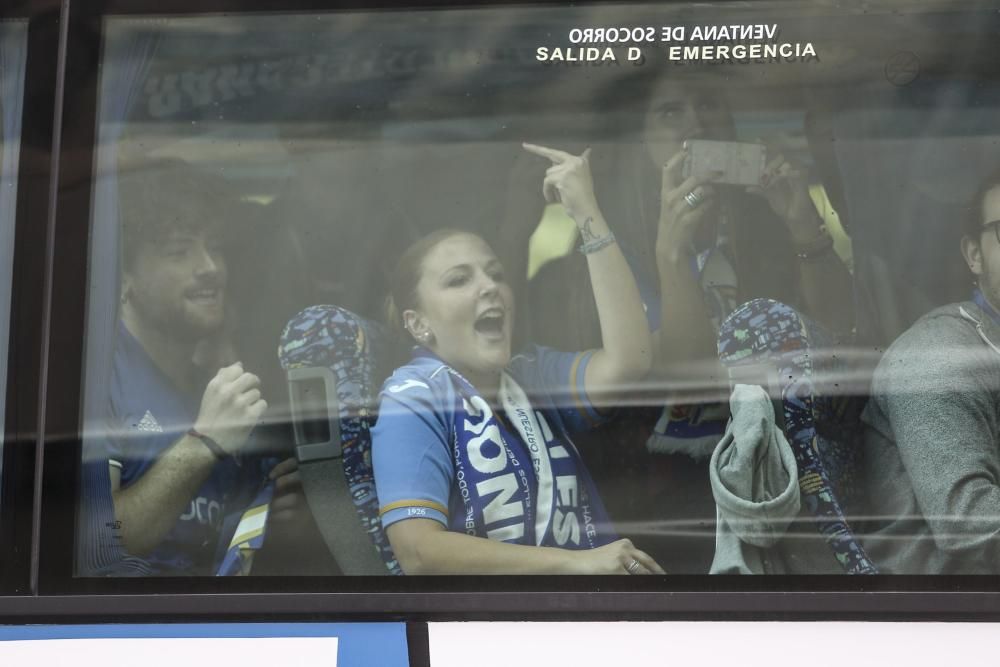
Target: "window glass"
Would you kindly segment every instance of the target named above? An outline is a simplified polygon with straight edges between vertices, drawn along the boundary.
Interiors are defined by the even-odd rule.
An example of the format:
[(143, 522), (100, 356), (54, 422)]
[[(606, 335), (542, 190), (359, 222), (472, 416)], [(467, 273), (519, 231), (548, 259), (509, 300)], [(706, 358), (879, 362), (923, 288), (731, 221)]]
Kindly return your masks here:
[(847, 11), (833, 5), (775, 2), (745, 10), (705, 3), (106, 19), (100, 78), (83, 411), (85, 423), (77, 557), (78, 575), (393, 574), (996, 573), (1000, 568), (994, 536), (1000, 508), (1000, 347), (1000, 194), (996, 80), (991, 38), (1000, 16), (934, 1), (903, 11)]
[(10, 322), (11, 276), (13, 257), (14, 234), (20, 141), (26, 49), (26, 23), (17, 21), (0, 21), (0, 478), (2, 478), (2, 454), (6, 398), (7, 354)]

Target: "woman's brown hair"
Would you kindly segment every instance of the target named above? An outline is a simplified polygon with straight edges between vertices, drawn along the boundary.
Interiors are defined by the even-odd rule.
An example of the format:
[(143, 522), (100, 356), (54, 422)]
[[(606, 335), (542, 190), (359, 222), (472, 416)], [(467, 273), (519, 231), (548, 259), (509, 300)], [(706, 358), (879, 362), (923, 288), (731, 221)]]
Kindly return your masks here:
[(411, 344), (410, 335), (405, 326), (402, 315), (404, 311), (418, 307), (417, 286), (422, 275), (424, 259), (438, 244), (456, 235), (473, 233), (453, 228), (442, 228), (422, 237), (408, 247), (401, 255), (391, 276), (389, 286), (390, 292), (386, 300), (384, 314), (388, 327), (401, 344), (406, 345)]

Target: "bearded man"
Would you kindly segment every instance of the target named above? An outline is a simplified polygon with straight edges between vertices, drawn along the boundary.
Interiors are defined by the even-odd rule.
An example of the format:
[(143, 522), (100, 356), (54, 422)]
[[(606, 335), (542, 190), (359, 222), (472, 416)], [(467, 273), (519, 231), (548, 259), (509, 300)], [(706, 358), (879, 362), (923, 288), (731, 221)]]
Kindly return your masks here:
[[(101, 454), (108, 467), (116, 537), (130, 564), (129, 572), (160, 575), (216, 575), (240, 515), (269, 483), (267, 512), (287, 518), (299, 505), (298, 480), (294, 458), (283, 462), (251, 451), (252, 431), (267, 409), (258, 378), (237, 360), (225, 331), (228, 292), (227, 225), (236, 201), (223, 181), (174, 165), (169, 169), (129, 175), (121, 182), (122, 254), (121, 302), (108, 401), (108, 425)], [(84, 493), (99, 493), (85, 482)]]

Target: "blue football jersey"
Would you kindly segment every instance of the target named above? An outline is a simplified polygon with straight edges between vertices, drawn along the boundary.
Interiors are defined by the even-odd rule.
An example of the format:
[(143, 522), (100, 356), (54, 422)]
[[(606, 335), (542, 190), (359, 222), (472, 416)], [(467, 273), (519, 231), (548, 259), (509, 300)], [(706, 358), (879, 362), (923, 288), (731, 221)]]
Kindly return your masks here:
[[(185, 395), (159, 370), (137, 340), (120, 324), (118, 329), (108, 405), (108, 432), (104, 435), (102, 456), (107, 456), (107, 464), (119, 470), (122, 489), (136, 482), (152, 467), (163, 452), (184, 435), (196, 419), (201, 397)], [(212, 575), (221, 528), (227, 513), (241, 510), (252, 495), (260, 478), (260, 469), (252, 464), (241, 468), (233, 459), (216, 463), (210, 475), (198, 490), (163, 541), (150, 553), (144, 556), (152, 573), (168, 575)]]

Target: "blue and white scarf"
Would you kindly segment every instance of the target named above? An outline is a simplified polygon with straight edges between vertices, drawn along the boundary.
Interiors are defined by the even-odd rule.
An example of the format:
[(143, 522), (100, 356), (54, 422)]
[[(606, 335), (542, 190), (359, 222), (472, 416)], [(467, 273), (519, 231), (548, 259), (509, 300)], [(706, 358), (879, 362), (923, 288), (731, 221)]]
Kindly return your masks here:
[(460, 523), (467, 534), (512, 543), (572, 549), (596, 548), (617, 539), (594, 485), (557, 415), (546, 416), (532, 407), (525, 392), (507, 372), (502, 373), (499, 396), (504, 415), (516, 435), (505, 429), (489, 404), (467, 380), (454, 370), (448, 369), (455, 396), (452, 450), (458, 496), (452, 503), (452, 512), (461, 511)]

